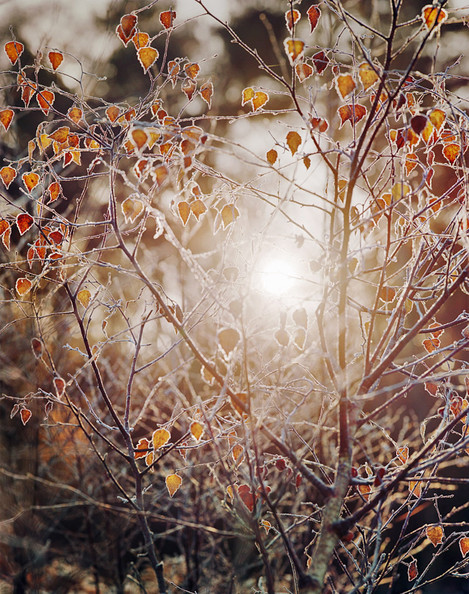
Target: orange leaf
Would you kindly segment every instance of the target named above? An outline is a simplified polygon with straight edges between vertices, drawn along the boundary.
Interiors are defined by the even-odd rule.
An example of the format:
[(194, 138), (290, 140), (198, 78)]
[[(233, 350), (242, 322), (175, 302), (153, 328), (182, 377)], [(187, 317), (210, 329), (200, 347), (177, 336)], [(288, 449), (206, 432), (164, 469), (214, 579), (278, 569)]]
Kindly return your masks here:
[(180, 487), (182, 483), (182, 478), (177, 474), (171, 474), (166, 477), (165, 481), (167, 489), (169, 493), (170, 497), (173, 497), (174, 495)]
[(66, 142), (67, 141), (70, 130), (68, 127), (60, 127), (55, 131), (51, 134), (49, 136), (50, 139), (54, 140), (60, 144), (62, 144)]
[(190, 427), (190, 431), (193, 438), (198, 442), (201, 438), (204, 432), (204, 428), (202, 424), (196, 421), (195, 421), (191, 423)]
[(414, 153), (409, 153), (406, 155), (405, 164), (406, 172), (407, 176), (410, 175), (411, 171), (416, 167), (419, 162), (417, 155)]
[(19, 42), (13, 41), (5, 44), (4, 48), (7, 55), (11, 63), (14, 65), (23, 52), (24, 50), (24, 45)]
[(120, 109), (115, 105), (112, 105), (106, 109), (106, 114), (111, 123), (114, 123), (118, 117), (120, 113)]
[(243, 503), (251, 513), (253, 511), (256, 499), (249, 486), (245, 484), (238, 486), (238, 494)]
[(15, 284), (15, 288), (17, 293), (21, 296), (28, 294), (32, 287), (32, 283), (29, 279), (22, 277), (23, 278), (18, 278)]
[(196, 63), (190, 63), (184, 66), (184, 70), (186, 74), (190, 79), (194, 80), (196, 79), (198, 75), (200, 70), (200, 66)]
[(91, 299), (91, 295), (90, 291), (86, 289), (81, 289), (77, 294), (77, 298), (80, 303), (85, 309), (89, 306)]
[(179, 214), (184, 226), (186, 225), (190, 215), (191, 211), (190, 205), (185, 201), (180, 201), (177, 206)]
[(137, 49), (148, 46), (150, 41), (150, 37), (148, 33), (142, 32), (136, 32), (134, 36), (132, 37), (132, 41), (136, 49)]
[(0, 176), (6, 188), (8, 189), (10, 185), (15, 178), (17, 174), (16, 170), (13, 168), (9, 166), (4, 166), (0, 171)]
[(459, 545), (461, 553), (462, 556), (465, 557), (469, 551), (469, 537), (462, 537), (459, 541)]
[(59, 196), (61, 192), (61, 187), (60, 183), (56, 182), (53, 182), (49, 185), (48, 190), (50, 197), (49, 203), (55, 201)]
[(286, 25), (291, 34), (293, 30), (294, 25), (298, 22), (301, 17), (301, 13), (298, 10), (294, 9), (290, 9), (285, 13), (285, 17)]
[(161, 13), (160, 14), (159, 19), (161, 23), (165, 28), (166, 29), (173, 27), (173, 24), (176, 17), (176, 12), (174, 11), (168, 10), (170, 11), (165, 11)]
[(207, 208), (202, 200), (198, 199), (192, 202), (191, 202), (190, 206), (191, 210), (197, 219), (198, 221), (200, 217), (200, 216), (206, 212)]
[(409, 450), (408, 446), (401, 446), (397, 448), (396, 453), (400, 461), (404, 464), (408, 461), (409, 454)]
[(314, 72), (312, 67), (308, 64), (304, 63), (298, 63), (300, 64), (296, 64), (295, 69), (296, 75), (301, 83), (305, 81), (308, 78), (312, 76)]
[(219, 345), (227, 357), (231, 353), (238, 343), (240, 339), (240, 335), (237, 329), (231, 328), (223, 328), (218, 333), (218, 341)]
[(363, 118), (367, 114), (367, 109), (363, 106), (359, 104), (352, 105), (348, 105), (342, 106), (338, 109), (338, 113), (341, 119), (341, 124), (340, 126), (341, 128), (346, 121), (350, 121), (351, 125), (355, 124)]
[(274, 149), (272, 149), (268, 151), (266, 155), (267, 161), (272, 165), (275, 163), (278, 157), (278, 154), (276, 150)]
[(57, 51), (49, 51), (48, 56), (49, 60), (54, 70), (57, 70), (64, 58), (62, 53)]
[(23, 407), (20, 412), (20, 415), (22, 423), (24, 426), (28, 422), (32, 415), (32, 413), (28, 408), (24, 407)]
[(291, 131), (287, 133), (286, 141), (293, 156), (296, 153), (302, 141), (300, 135), (295, 131)]
[(34, 221), (33, 217), (30, 215), (26, 213), (22, 213), (17, 215), (16, 220), (16, 224), (20, 235), (22, 235), (33, 225)]
[[(168, 74), (171, 80), (172, 86), (174, 88), (176, 84), (177, 80), (177, 77), (180, 71), (180, 67), (179, 63), (173, 60), (168, 62)], [(162, 107), (158, 106), (159, 107), (155, 110), (157, 111)], [(152, 105), (152, 112), (154, 108)]]
[(303, 41), (299, 39), (289, 38), (284, 40), (284, 47), (287, 54), (292, 65), (303, 55), (304, 51), (304, 47), (305, 45)]
[(151, 445), (148, 439), (144, 438), (141, 438), (138, 442), (135, 451), (134, 455), (135, 459), (138, 459), (146, 457), (148, 453), (148, 451)]
[(234, 394), (235, 398), (230, 397), (230, 401), (232, 406), (240, 415), (244, 415), (246, 410), (248, 410), (248, 398), (247, 393), (241, 392)]
[(250, 87), (248, 87), (242, 90), (242, 106), (251, 101), (254, 97), (254, 90)]
[(137, 50), (137, 55), (138, 59), (144, 71), (145, 74), (151, 66), (155, 63), (159, 56), (159, 52), (155, 48), (149, 47), (143, 47)]
[(135, 32), (137, 23), (137, 16), (133, 14), (126, 14), (120, 19), (120, 23), (116, 29), (116, 32), (126, 47)]
[(163, 184), (163, 183), (166, 179), (168, 175), (168, 168), (164, 165), (160, 165), (152, 170), (151, 173), (152, 177), (157, 185), (159, 186)]
[(440, 345), (440, 340), (435, 338), (431, 338), (433, 339), (425, 339), (422, 344), (427, 352), (430, 353), (434, 352)]
[(452, 143), (451, 144), (445, 145), (443, 149), (443, 154), (450, 164), (453, 164), (460, 154), (461, 152), (461, 148), (458, 144)]
[(68, 110), (67, 114), (70, 119), (76, 124), (77, 124), (82, 120), (83, 116), (83, 112), (80, 108), (76, 107), (73, 107)]
[(354, 90), (356, 86), (355, 82), (350, 74), (346, 74), (344, 75), (340, 75), (335, 79), (336, 89), (339, 95), (344, 99)]
[(426, 525), (426, 534), (429, 539), (435, 547), (443, 542), (444, 533), (443, 528), (439, 525)]
[(429, 118), (431, 122), (435, 127), (438, 131), (446, 120), (446, 116), (444, 111), (440, 109), (436, 108), (429, 114)]
[(368, 501), (369, 499), (370, 494), (372, 490), (371, 486), (366, 484), (361, 484), (359, 485), (358, 486), (358, 490), (362, 496), (365, 501)]
[(407, 570), (408, 576), (408, 581), (412, 581), (416, 579), (418, 577), (418, 573), (417, 562), (414, 558), (414, 560), (412, 560), (408, 567), (408, 572)]
[(188, 78), (183, 81), (183, 82), (181, 86), (181, 89), (189, 100), (191, 100), (197, 88), (197, 86), (196, 82), (189, 78)]
[(208, 81), (202, 85), (199, 92), (202, 98), (207, 104), (210, 110), (211, 106), (213, 93), (213, 85), (211, 81)]
[(38, 174), (34, 172), (30, 172), (28, 173), (24, 173), (22, 176), (23, 181), (29, 192), (30, 192), (38, 185), (40, 178)]
[(122, 202), (121, 209), (126, 223), (133, 223), (140, 215), (144, 209), (144, 204), (140, 199), (136, 198), (128, 197)]
[(42, 112), (47, 116), (53, 103), (55, 99), (55, 95), (52, 91), (44, 90), (37, 94), (36, 98)]
[(10, 227), (8, 221), (3, 219), (0, 219), (0, 236), (7, 231)]
[(153, 432), (152, 437), (152, 441), (154, 449), (157, 450), (164, 446), (169, 440), (171, 436), (170, 432), (166, 429), (162, 428), (163, 429), (158, 429)]
[(2, 234), (2, 242), (5, 247), (9, 252), (10, 249), (10, 243), (11, 231), (11, 227), (8, 227)]
[(367, 62), (364, 62), (359, 65), (359, 69), (358, 74), (361, 82), (365, 91), (371, 87), (379, 80), (379, 76), (373, 67)]
[(0, 122), (3, 126), (6, 132), (8, 129), (12, 121), (14, 116), (14, 112), (10, 109), (0, 110)]
[(328, 129), (329, 125), (326, 119), (317, 118), (315, 117), (311, 117), (310, 120), (311, 125), (313, 129), (317, 129), (322, 133), (326, 131)]
[(323, 51), (319, 51), (321, 52), (318, 52), (312, 56), (312, 60), (318, 74), (322, 74), (329, 62), (329, 60), (326, 55)]
[(43, 354), (44, 348), (43, 342), (39, 339), (35, 337), (34, 336), (31, 340), (31, 346), (34, 356), (37, 360), (41, 358)]
[(239, 212), (237, 208), (232, 204), (226, 204), (222, 209), (221, 213), (221, 217), (224, 230), (231, 224), (235, 221), (235, 219), (239, 217)]
[(311, 30), (312, 33), (316, 27), (318, 22), (321, 15), (321, 11), (320, 10), (317, 6), (313, 5), (307, 10), (307, 13), (310, 24)]
[(238, 464), (242, 461), (242, 457), (244, 450), (243, 446), (239, 445), (240, 444), (235, 444), (233, 447), (231, 454), (234, 461), (234, 462), (238, 462)]
[(448, 18), (448, 14), (446, 10), (439, 6), (434, 7), (433, 5), (427, 5), (423, 7), (421, 15), (424, 24), (427, 29), (430, 30), (436, 26), (440, 25)]
[(269, 95), (266, 93), (262, 91), (256, 91), (253, 98), (252, 99), (252, 103), (254, 111), (256, 111), (264, 105), (266, 104), (269, 99)]
[(395, 298), (396, 292), (394, 288), (387, 286), (382, 286), (379, 291), (378, 295), (380, 299), (386, 302), (391, 302)]
[(144, 147), (148, 140), (148, 136), (146, 131), (144, 129), (138, 128), (134, 128), (131, 133), (131, 138), (134, 144), (138, 150), (140, 150)]
[(64, 380), (60, 377), (55, 377), (53, 381), (54, 387), (58, 398), (62, 397), (65, 392), (66, 384)]

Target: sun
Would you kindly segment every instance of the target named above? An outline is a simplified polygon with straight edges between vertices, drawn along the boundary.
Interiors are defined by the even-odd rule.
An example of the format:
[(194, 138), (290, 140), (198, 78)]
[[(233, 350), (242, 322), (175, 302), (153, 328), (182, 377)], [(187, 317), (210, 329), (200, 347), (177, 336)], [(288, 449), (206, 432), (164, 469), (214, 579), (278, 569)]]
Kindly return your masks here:
[(278, 296), (285, 296), (294, 289), (297, 282), (297, 277), (295, 273), (295, 268), (292, 264), (291, 260), (284, 258), (278, 257), (274, 259), (265, 260), (259, 267), (259, 287), (262, 292)]

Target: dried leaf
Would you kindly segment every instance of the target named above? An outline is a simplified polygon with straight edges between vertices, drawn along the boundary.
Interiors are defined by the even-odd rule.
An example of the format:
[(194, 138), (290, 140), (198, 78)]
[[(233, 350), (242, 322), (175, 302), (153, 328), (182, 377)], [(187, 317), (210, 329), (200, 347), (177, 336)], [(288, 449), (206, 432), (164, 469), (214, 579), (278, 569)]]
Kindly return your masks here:
[(31, 192), (38, 184), (40, 180), (40, 178), (38, 174), (34, 172), (30, 172), (28, 173), (24, 173), (22, 176), (23, 181), (25, 185), (28, 190), (28, 192)]
[(307, 10), (307, 13), (310, 24), (311, 29), (311, 33), (313, 32), (317, 25), (322, 12), (320, 10), (317, 6), (313, 5)]
[(245, 484), (238, 486), (238, 494), (241, 500), (248, 510), (251, 512), (253, 512), (256, 499), (255, 495), (252, 492), (249, 486)]
[(423, 7), (421, 15), (424, 24), (428, 31), (441, 25), (448, 17), (447, 11), (440, 6), (427, 5)]
[(218, 343), (221, 348), (227, 357), (231, 353), (238, 343), (240, 339), (240, 335), (237, 329), (231, 328), (223, 328), (218, 333)]
[(149, 448), (150, 448), (151, 444), (149, 440), (145, 438), (140, 438), (135, 449), (134, 457), (137, 459), (143, 458), (147, 456)]
[(408, 581), (412, 581), (416, 579), (418, 577), (418, 573), (417, 562), (414, 558), (414, 560), (412, 560), (408, 567), (408, 572), (407, 570), (408, 576)]
[(303, 56), (305, 44), (302, 40), (298, 39), (290, 38), (284, 39), (284, 47), (287, 54), (289, 58), (291, 65), (294, 65), (297, 60), (298, 60)]
[(157, 450), (166, 445), (171, 437), (170, 432), (166, 429), (162, 428), (154, 431), (152, 435), (152, 441), (154, 449)]
[(242, 90), (242, 106), (249, 102), (253, 100), (254, 94), (254, 90), (250, 87), (248, 87)]
[(396, 294), (396, 290), (394, 288), (387, 286), (382, 286), (379, 291), (378, 295), (380, 299), (386, 302), (390, 302), (394, 300)]
[(195, 80), (197, 77), (200, 71), (200, 66), (196, 63), (189, 63), (184, 66), (184, 70), (186, 74), (186, 76), (193, 80)]
[(203, 436), (204, 430), (204, 426), (200, 423), (197, 421), (193, 421), (190, 426), (190, 432), (192, 436), (197, 442), (200, 441), (201, 437)]
[(23, 296), (29, 293), (32, 287), (32, 283), (29, 279), (22, 277), (23, 278), (18, 278), (15, 284), (15, 288), (18, 295)]
[(13, 180), (16, 178), (17, 172), (15, 169), (9, 166), (4, 166), (0, 171), (0, 176), (6, 188), (7, 189), (8, 189)]
[(374, 68), (367, 62), (364, 62), (359, 65), (358, 75), (365, 91), (371, 87), (379, 80), (379, 76)]
[(146, 47), (149, 45), (150, 41), (150, 37), (148, 33), (138, 31), (135, 34), (132, 38), (132, 41), (134, 45), (137, 50), (140, 48)]
[(0, 122), (3, 126), (6, 132), (8, 129), (9, 128), (14, 116), (14, 114), (13, 110), (9, 109), (5, 109), (0, 111)]
[(33, 354), (36, 359), (40, 359), (42, 356), (44, 351), (44, 347), (43, 342), (39, 339), (35, 337), (34, 336), (31, 340), (31, 348), (33, 352)]
[(197, 86), (196, 82), (189, 78), (187, 78), (182, 82), (181, 89), (189, 100), (191, 100), (197, 88)]
[(440, 130), (446, 119), (446, 115), (444, 111), (440, 109), (436, 108), (429, 114), (429, 118), (434, 127), (438, 130)]
[(353, 125), (362, 119), (367, 113), (367, 109), (362, 105), (358, 104), (349, 105), (341, 106), (338, 110), (339, 117), (341, 118), (341, 124), (340, 126), (341, 128), (346, 121), (350, 121), (351, 125)]
[(142, 213), (144, 209), (144, 204), (140, 199), (136, 198), (129, 197), (125, 199), (121, 206), (121, 209), (126, 223), (133, 223)]
[(298, 79), (301, 83), (313, 75), (314, 72), (312, 66), (306, 63), (300, 63), (295, 65), (295, 72)]
[(278, 154), (276, 150), (274, 149), (272, 149), (268, 151), (266, 155), (267, 160), (272, 166), (275, 163), (278, 157)]
[(166, 29), (172, 28), (173, 26), (174, 21), (176, 17), (176, 12), (171, 10), (161, 12), (159, 18), (160, 22), (164, 27)]
[(12, 41), (6, 43), (4, 47), (5, 52), (7, 55), (12, 65), (14, 65), (23, 52), (24, 50), (24, 45), (21, 43), (16, 41)]
[(356, 84), (353, 78), (349, 73), (344, 75), (340, 75), (336, 77), (335, 81), (336, 89), (340, 97), (344, 99), (356, 88)]
[(58, 70), (57, 69), (63, 61), (64, 57), (62, 53), (57, 51), (49, 51), (48, 56), (49, 60), (54, 70)]
[(409, 454), (409, 450), (408, 446), (401, 446), (397, 448), (396, 453), (400, 461), (405, 465), (408, 460)]
[(53, 381), (53, 382), (57, 397), (60, 398), (64, 395), (65, 391), (66, 385), (65, 381), (61, 378), (59, 377), (55, 377)]
[(444, 533), (443, 529), (440, 525), (436, 524), (437, 525), (426, 525), (426, 534), (429, 539), (435, 547), (443, 542)]
[(186, 225), (190, 215), (191, 211), (191, 209), (189, 203), (185, 201), (180, 201), (177, 206), (179, 214), (180, 217), (184, 226)]
[(159, 52), (155, 48), (149, 47), (143, 47), (137, 50), (137, 55), (138, 59), (145, 73), (146, 73), (159, 57)]
[(137, 20), (137, 16), (133, 14), (125, 14), (120, 20), (120, 24), (117, 26), (116, 31), (117, 34), (126, 47), (128, 43), (132, 38), (136, 32)]
[(55, 141), (60, 144), (65, 144), (63, 143), (67, 142), (70, 131), (70, 128), (66, 127), (60, 127), (51, 134), (50, 133), (49, 138)]
[(458, 144), (452, 143), (444, 146), (443, 150), (443, 154), (444, 156), (450, 164), (453, 164), (459, 156), (461, 152), (461, 148)]
[(285, 17), (286, 25), (291, 34), (292, 33), (294, 25), (298, 22), (301, 17), (301, 13), (298, 10), (294, 9), (290, 9), (285, 13)]
[(20, 235), (24, 235), (29, 228), (33, 225), (34, 221), (33, 217), (30, 215), (26, 213), (22, 213), (17, 215), (16, 220), (16, 224)]
[(173, 497), (180, 487), (182, 483), (182, 478), (177, 474), (171, 474), (166, 477), (165, 481), (168, 492), (171, 498), (172, 497)]
[(80, 303), (85, 309), (89, 306), (91, 299), (91, 295), (90, 291), (86, 289), (81, 289), (77, 294), (77, 298)]
[(237, 208), (232, 204), (226, 204), (222, 209), (220, 214), (222, 221), (224, 230), (235, 221), (239, 216), (239, 212)]
[(112, 105), (106, 109), (106, 114), (108, 118), (111, 123), (114, 123), (118, 117), (120, 113), (120, 109), (115, 105)]
[(24, 407), (20, 409), (20, 415), (22, 423), (24, 426), (28, 422), (32, 415), (32, 413), (28, 408)]
[(202, 98), (207, 104), (209, 109), (211, 108), (213, 92), (213, 85), (211, 81), (208, 81), (202, 85), (199, 91), (200, 94)]
[(459, 546), (461, 553), (462, 556), (464, 557), (468, 554), (469, 550), (469, 537), (462, 537), (459, 541)]
[(55, 94), (51, 91), (47, 90), (43, 90), (37, 94), (36, 99), (40, 107), (42, 112), (47, 116), (52, 106), (55, 99)]
[(256, 111), (259, 109), (268, 102), (269, 98), (269, 96), (266, 92), (260, 91), (256, 91), (252, 99), (252, 103), (254, 111)]
[(300, 135), (295, 131), (291, 131), (287, 133), (286, 141), (293, 156), (296, 153), (302, 141)]
[(326, 55), (323, 51), (319, 51), (321, 52), (318, 52), (312, 56), (312, 60), (318, 74), (322, 74), (322, 73), (325, 69), (329, 63), (329, 60)]

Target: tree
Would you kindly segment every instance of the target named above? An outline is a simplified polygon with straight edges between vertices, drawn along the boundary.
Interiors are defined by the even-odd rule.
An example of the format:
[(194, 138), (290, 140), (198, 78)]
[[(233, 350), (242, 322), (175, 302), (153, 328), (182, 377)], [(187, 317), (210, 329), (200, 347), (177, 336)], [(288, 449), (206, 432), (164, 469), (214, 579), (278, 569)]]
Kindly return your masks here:
[[(16, 122), (28, 113), (41, 117), (27, 144), (3, 163), (0, 232), (2, 244), (3, 337), (30, 335), (29, 363), (21, 362), (31, 386), (22, 395), (5, 390), (3, 398), (23, 425), (38, 423), (41, 458), (34, 482), (55, 489), (54, 509), (82, 506), (88, 514), (72, 516), (87, 536), (89, 557), (125, 535), (116, 571), (106, 570), (121, 590), (129, 573), (142, 584), (142, 554), (153, 570), (161, 593), (174, 582), (191, 591), (245, 591), (255, 578), (259, 590), (273, 593), (279, 585), (293, 591), (415, 591), (445, 576), (466, 577), (469, 536), (465, 502), (457, 503), (458, 488), (468, 481), (458, 474), (469, 452), (467, 377), (468, 315), (463, 309), (467, 293), (467, 104), (452, 89), (451, 69), (439, 67), (440, 38), (463, 21), (436, 2), (415, 13), (412, 2), (390, 0), (385, 19), (369, 19), (344, 2), (329, 0), (305, 7), (290, 2), (285, 13), (285, 40), (272, 39), (275, 65), (199, 0), (193, 2), (261, 70), (262, 78), (239, 90), (239, 106), (230, 114), (206, 63), (173, 54), (172, 35), (191, 26), (172, 9), (159, 11), (155, 30), (139, 30), (145, 14), (155, 15), (155, 2), (122, 16), (115, 32), (148, 80), (144, 96), (116, 103), (86, 93), (86, 69), (65, 89), (56, 78), (68, 56), (47, 47), (29, 64), (22, 62), (24, 45), (13, 37), (4, 47), (11, 65), (2, 87), (12, 98), (0, 114), (7, 137), (14, 138)], [(184, 555), (184, 576), (167, 577), (162, 559), (173, 552)], [(97, 591), (103, 575), (97, 559), (94, 574)], [(19, 348), (5, 343), (12, 363)], [(31, 505), (47, 512), (43, 501)]]

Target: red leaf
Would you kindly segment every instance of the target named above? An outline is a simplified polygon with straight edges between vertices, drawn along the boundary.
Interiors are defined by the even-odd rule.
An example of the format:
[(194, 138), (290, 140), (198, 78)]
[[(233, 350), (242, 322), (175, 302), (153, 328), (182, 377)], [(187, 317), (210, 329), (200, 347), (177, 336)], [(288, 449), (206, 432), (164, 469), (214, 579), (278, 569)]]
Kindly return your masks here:
[(28, 408), (24, 407), (23, 407), (20, 412), (20, 415), (22, 423), (24, 426), (28, 422), (32, 415), (32, 413)]
[(418, 577), (418, 573), (417, 562), (414, 558), (414, 560), (412, 560), (408, 567), (408, 581), (412, 581), (416, 579)]
[(49, 60), (54, 70), (57, 70), (64, 58), (62, 53), (57, 51), (49, 51), (48, 56)]
[(313, 5), (307, 10), (307, 13), (311, 28), (311, 32), (313, 32), (316, 27), (318, 22), (321, 15), (321, 11), (320, 10), (317, 6)]
[(238, 494), (240, 498), (249, 511), (252, 512), (254, 508), (256, 497), (252, 492), (249, 486), (245, 484), (238, 486)]
[(322, 73), (325, 69), (329, 63), (329, 60), (326, 55), (323, 51), (320, 51), (312, 56), (312, 60), (318, 74), (322, 74)]
[(165, 11), (160, 14), (159, 19), (161, 23), (165, 28), (166, 29), (173, 27), (173, 24), (176, 17), (176, 12), (174, 11), (168, 10), (170, 11)]
[(30, 215), (26, 213), (22, 213), (22, 214), (17, 215), (16, 222), (17, 227), (19, 231), (20, 235), (22, 235), (33, 225), (34, 221), (33, 217)]

